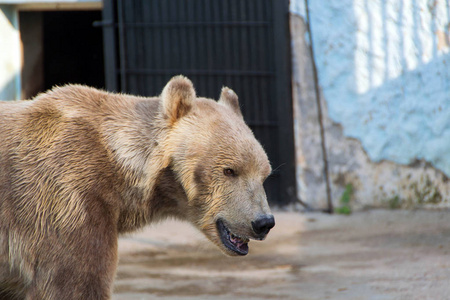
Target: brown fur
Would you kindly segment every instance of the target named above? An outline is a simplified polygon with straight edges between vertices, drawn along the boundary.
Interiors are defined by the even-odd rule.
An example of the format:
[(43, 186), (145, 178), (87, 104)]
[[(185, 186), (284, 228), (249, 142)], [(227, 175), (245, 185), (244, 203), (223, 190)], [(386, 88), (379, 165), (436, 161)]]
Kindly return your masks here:
[[(250, 223), (260, 215), (270, 213), (262, 185), (271, 170), (265, 153), (243, 121), (236, 94), (228, 88), (224, 88), (219, 102), (196, 97), (191, 81), (179, 75), (171, 80), (158, 98), (144, 98), (105, 92), (83, 86), (73, 85), (53, 89), (33, 100), (0, 104), (0, 298), (14, 297), (29, 299), (109, 299), (117, 262), (117, 234), (135, 230), (155, 221), (171, 216), (190, 221), (224, 252), (233, 255), (220, 241), (215, 223), (221, 217), (233, 232), (243, 237), (255, 237)], [(234, 168), (236, 176), (224, 177), (223, 168)]]

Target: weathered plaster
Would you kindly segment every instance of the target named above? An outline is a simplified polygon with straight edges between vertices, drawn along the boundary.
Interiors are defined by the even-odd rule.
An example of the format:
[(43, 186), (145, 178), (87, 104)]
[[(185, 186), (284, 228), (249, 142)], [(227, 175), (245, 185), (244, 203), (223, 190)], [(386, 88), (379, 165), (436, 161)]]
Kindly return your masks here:
[[(449, 204), (450, 193), (447, 178), (450, 174), (450, 98), (449, 1), (361, 1), (309, 1), (311, 36), (321, 92), (328, 157), (333, 199), (336, 204), (346, 183), (354, 184), (357, 202), (361, 205), (385, 204), (397, 198), (404, 204), (421, 202)], [(294, 109), (296, 105), (297, 138), (298, 164), (299, 187), (301, 199), (308, 203), (324, 203), (323, 184), (314, 184), (314, 180), (308, 180), (305, 171), (315, 170), (316, 179), (320, 179), (321, 160), (318, 156), (320, 148), (313, 138), (304, 136), (317, 135), (317, 120), (311, 120), (306, 126), (304, 114), (313, 116), (316, 112), (313, 101), (305, 102), (302, 98), (310, 92), (300, 89), (309, 87), (301, 82), (311, 74), (305, 53), (308, 37), (304, 30), (292, 24), (305, 21), (306, 15), (303, 0), (291, 0), (291, 32), (293, 37), (294, 77)], [(306, 147), (315, 147), (316, 155), (311, 155)], [(320, 192), (313, 198), (316, 189)]]
[[(400, 164), (387, 160), (383, 160), (375, 163), (364, 150), (359, 140), (345, 136), (341, 125), (334, 122), (329, 118), (324, 118), (327, 144), (327, 155), (332, 196), (335, 205), (339, 205), (339, 200), (347, 184), (352, 184), (355, 192), (352, 205), (355, 209), (370, 206), (390, 206), (397, 200), (397, 205), (405, 207), (412, 207), (417, 204), (431, 205), (438, 207), (450, 207), (450, 183), (447, 176), (429, 163), (422, 160), (416, 160), (408, 165)], [(322, 97), (322, 108), (326, 117), (327, 109), (326, 103)], [(313, 189), (314, 185), (308, 188)]]
[(294, 123), (294, 128), (296, 152), (296, 160), (297, 166), (296, 171), (298, 187), (297, 190), (299, 199), (313, 207), (326, 207), (326, 185), (324, 175), (323, 153), (321, 147), (321, 140), (318, 114), (318, 110), (315, 91), (312, 61), (306, 38), (308, 34), (304, 19), (294, 14), (291, 14), (290, 22), (291, 32), (296, 34), (292, 36), (292, 47), (293, 51), (292, 62), (292, 76)]
[[(331, 119), (342, 125), (345, 135), (360, 140), (369, 157), (374, 161), (389, 160), (406, 165), (417, 159), (423, 159), (430, 162), (449, 176), (450, 173), (450, 144), (450, 52), (449, 47), (450, 3), (444, 0), (430, 1), (423, 0), (383, 1), (344, 0), (334, 1), (309, 1), (313, 47), (319, 78), (319, 82), (325, 97)], [(292, 0), (290, 8), (302, 14), (304, 0)]]

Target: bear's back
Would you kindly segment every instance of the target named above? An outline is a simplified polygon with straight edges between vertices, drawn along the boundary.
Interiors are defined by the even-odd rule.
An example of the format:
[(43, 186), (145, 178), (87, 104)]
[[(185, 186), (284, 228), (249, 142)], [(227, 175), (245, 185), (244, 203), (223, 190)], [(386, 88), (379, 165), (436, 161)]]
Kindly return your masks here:
[[(39, 95), (32, 101), (0, 102), (0, 209), (3, 213), (14, 211), (16, 215), (27, 227), (48, 219), (58, 227), (72, 227), (83, 220), (83, 210), (87, 209), (80, 199), (108, 197), (113, 191), (117, 180), (116, 167), (112, 164), (111, 154), (104, 139), (104, 124), (110, 119), (119, 127), (136, 119), (136, 114), (148, 114), (152, 117), (157, 109), (157, 99), (150, 99), (118, 94), (112, 94), (92, 88), (78, 85), (67, 85)], [(56, 224), (63, 219), (64, 223)], [(5, 215), (4, 221), (9, 217)]]

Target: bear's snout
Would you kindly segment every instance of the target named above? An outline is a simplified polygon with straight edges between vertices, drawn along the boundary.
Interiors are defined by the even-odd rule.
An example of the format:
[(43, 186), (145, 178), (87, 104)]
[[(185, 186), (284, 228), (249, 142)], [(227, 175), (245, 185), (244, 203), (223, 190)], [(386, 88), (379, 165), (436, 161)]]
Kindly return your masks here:
[(254, 232), (263, 239), (268, 233), (275, 225), (275, 221), (273, 215), (264, 215), (253, 221), (251, 222), (252, 226)]

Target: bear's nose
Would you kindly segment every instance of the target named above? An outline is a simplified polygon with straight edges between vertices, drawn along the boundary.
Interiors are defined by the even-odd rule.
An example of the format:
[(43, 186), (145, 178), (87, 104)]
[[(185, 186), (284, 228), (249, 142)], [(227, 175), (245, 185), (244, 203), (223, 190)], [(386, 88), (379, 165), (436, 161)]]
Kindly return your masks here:
[(252, 222), (252, 227), (255, 233), (259, 235), (266, 235), (270, 230), (270, 229), (274, 227), (275, 223), (275, 221), (273, 215), (265, 215)]

